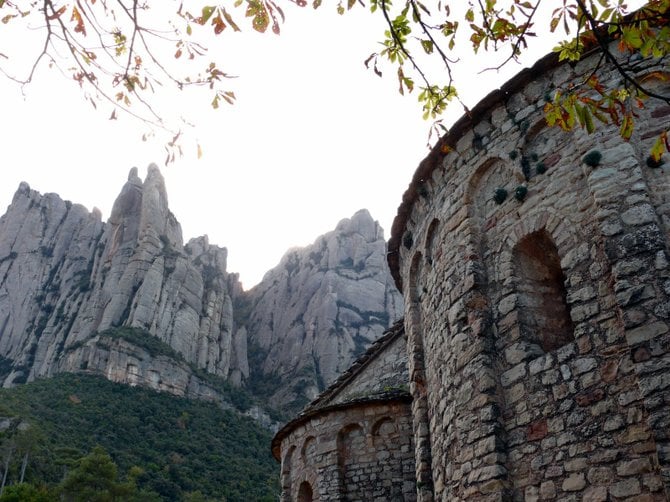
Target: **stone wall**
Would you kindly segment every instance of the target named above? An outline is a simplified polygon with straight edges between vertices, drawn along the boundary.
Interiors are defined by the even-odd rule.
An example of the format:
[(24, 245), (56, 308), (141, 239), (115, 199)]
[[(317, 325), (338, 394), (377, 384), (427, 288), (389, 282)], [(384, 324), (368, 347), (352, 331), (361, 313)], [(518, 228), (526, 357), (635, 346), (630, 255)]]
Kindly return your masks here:
[[(453, 149), (449, 152), (437, 150), (422, 164), (403, 200), (389, 246), (390, 264), (406, 300), (410, 390), (412, 394), (417, 474), (420, 500), (668, 500), (670, 489), (670, 277), (667, 246), (670, 238), (670, 168), (650, 168), (645, 160), (654, 138), (669, 125), (670, 106), (650, 99), (640, 111), (634, 137), (626, 143), (614, 127), (600, 127), (594, 135), (578, 130), (568, 133), (546, 126), (542, 108), (554, 89), (583, 81), (597, 65), (597, 53), (572, 67), (548, 57), (487, 98), (444, 139)], [(652, 64), (638, 77), (668, 95), (668, 68)], [(605, 87), (619, 85), (620, 76), (607, 65), (597, 73)], [(581, 159), (594, 149), (603, 156), (596, 167), (587, 166)]]
[(307, 500), (411, 501), (416, 500), (416, 485), (412, 428), (411, 397), (407, 391), (407, 352), (402, 320), (396, 324), (372, 344), (364, 354), (326, 390), (322, 393), (295, 419), (284, 426), (273, 439), (273, 455), (282, 463), (282, 501)]
[(407, 399), (358, 402), (319, 411), (294, 425), (289, 432), (281, 441), (281, 467), (282, 501), (321, 501), (342, 500), (368, 502), (409, 501), (416, 500), (416, 485), (414, 475), (414, 461), (411, 428), (411, 416), (409, 404)]

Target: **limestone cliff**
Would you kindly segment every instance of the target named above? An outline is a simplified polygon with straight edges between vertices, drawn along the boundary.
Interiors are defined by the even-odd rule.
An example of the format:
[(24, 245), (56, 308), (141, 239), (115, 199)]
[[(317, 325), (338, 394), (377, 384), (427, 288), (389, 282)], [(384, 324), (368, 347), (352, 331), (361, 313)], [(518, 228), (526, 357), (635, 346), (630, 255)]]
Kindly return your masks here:
[(6, 214), (0, 220), (0, 356), (11, 363), (11, 370), (4, 378), (4, 385), (10, 385), (53, 373), (57, 367), (56, 363), (72, 344), (90, 339), (95, 332), (122, 325), (142, 328), (168, 344), (188, 362), (211, 373), (239, 382), (247, 373), (245, 340), (236, 340), (233, 335), (233, 297), (242, 292), (237, 276), (226, 272), (227, 249), (209, 245), (206, 237), (196, 238), (184, 246), (180, 226), (169, 210), (163, 178), (156, 166), (150, 166), (144, 183), (133, 170), (114, 205), (108, 222), (103, 224), (99, 210), (89, 213), (84, 207), (62, 200), (55, 194), (41, 195), (22, 182)]
[(250, 315), (247, 326), (252, 373), (252, 383), (256, 383), (256, 391), (269, 397), (274, 405), (294, 402), (294, 407), (312, 399), (343, 371), (402, 314), (402, 300), (389, 274), (385, 259), (386, 247), (382, 229), (366, 210), (361, 210), (350, 219), (343, 219), (333, 231), (321, 236), (310, 246), (288, 251), (277, 266), (266, 274), (260, 284), (248, 293)]
[[(5, 215), (0, 218), (0, 384), (10, 386), (62, 371), (95, 371), (116, 382), (139, 384), (191, 397), (206, 397), (210, 391), (193, 372), (202, 370), (238, 386), (246, 386), (279, 408), (291, 409), (310, 399), (331, 382), (402, 314), (401, 299), (387, 270), (383, 230), (364, 209), (306, 248), (290, 250), (276, 268), (267, 273), (262, 282), (249, 292), (243, 292), (237, 274), (227, 273), (227, 250), (210, 244), (205, 236), (183, 243), (180, 225), (169, 209), (164, 181), (158, 169), (151, 165), (143, 182), (132, 168), (105, 224), (98, 209), (88, 212), (83, 206), (70, 203), (53, 194), (41, 195), (22, 182)], [(141, 350), (142, 343), (112, 342), (99, 334), (118, 327), (137, 329), (141, 336), (155, 337), (184, 359), (152, 358)]]

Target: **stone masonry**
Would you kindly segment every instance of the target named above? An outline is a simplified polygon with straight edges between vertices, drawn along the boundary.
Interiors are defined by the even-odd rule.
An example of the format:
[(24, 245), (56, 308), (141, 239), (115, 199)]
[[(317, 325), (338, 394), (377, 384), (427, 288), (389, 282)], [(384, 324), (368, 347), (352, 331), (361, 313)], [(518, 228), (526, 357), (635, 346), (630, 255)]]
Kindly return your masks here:
[[(418, 168), (398, 210), (388, 247), (388, 264), (405, 301), (404, 338), (406, 369), (401, 375), (409, 385), (411, 401), (397, 402), (393, 393), (357, 402), (356, 365), (275, 438), (275, 458), (282, 458), (283, 500), (380, 500), (401, 501), (669, 501), (670, 495), (670, 156), (665, 154), (661, 166), (648, 158), (653, 141), (670, 126), (670, 105), (650, 98), (636, 112), (634, 137), (624, 142), (616, 127), (601, 126), (593, 135), (579, 129), (569, 132), (547, 126), (542, 108), (557, 90), (580, 85), (594, 72), (606, 89), (620, 85), (621, 76), (595, 52), (573, 65), (559, 63), (552, 53), (486, 97), (454, 126)], [(633, 68), (648, 90), (670, 96), (669, 62), (622, 58), (620, 63)], [(406, 476), (403, 486), (416, 491), (382, 491), (376, 468), (401, 470), (414, 468), (412, 484)], [(374, 422), (387, 415), (392, 433), (384, 444), (374, 441)], [(388, 339), (371, 352), (379, 362), (396, 353)], [(414, 462), (398, 454), (411, 445), (414, 450)]]
[(407, 357), (403, 326), (400, 322), (378, 340), (332, 385), (327, 389), (296, 418), (281, 429), (274, 438), (272, 447), (275, 458), (281, 461), (282, 502), (342, 500), (365, 502), (416, 501), (416, 490), (410, 397), (406, 389), (407, 377)]
[[(579, 129), (569, 132), (546, 126), (542, 107), (557, 89), (582, 83), (598, 65), (598, 52), (573, 65), (561, 64), (551, 54), (487, 97), (456, 125), (419, 167), (399, 209), (389, 244), (389, 264), (405, 300), (405, 327), (407, 333), (419, 500), (530, 500), (643, 501), (670, 499), (670, 157), (660, 168), (647, 160), (654, 139), (670, 126), (670, 105), (648, 98), (637, 114), (634, 137), (626, 143), (614, 127), (601, 126), (591, 135)], [(670, 95), (670, 67), (657, 61), (623, 61), (639, 69), (638, 78), (659, 94)], [(620, 74), (606, 64), (595, 72), (607, 89), (620, 84)]]

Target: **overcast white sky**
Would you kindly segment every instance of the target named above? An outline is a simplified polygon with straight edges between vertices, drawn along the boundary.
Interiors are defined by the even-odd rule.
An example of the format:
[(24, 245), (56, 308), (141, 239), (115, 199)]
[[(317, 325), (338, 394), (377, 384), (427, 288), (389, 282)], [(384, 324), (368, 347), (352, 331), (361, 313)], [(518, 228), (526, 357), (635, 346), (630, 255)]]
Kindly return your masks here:
[[(397, 93), (397, 81), (390, 74), (381, 80), (362, 65), (382, 35), (381, 18), (361, 9), (339, 18), (330, 7), (315, 11), (287, 7), (287, 20), (280, 35), (239, 34), (219, 40), (210, 50), (225, 52), (226, 70), (241, 76), (231, 84), (238, 97), (237, 104), (213, 112), (204, 98), (200, 104), (187, 101), (176, 92), (173, 105), (186, 113), (196, 126), (189, 134), (203, 145), (204, 156), (197, 161), (194, 148), (173, 164), (163, 168), (163, 142), (141, 142), (142, 132), (147, 128), (124, 116), (119, 121), (108, 121), (109, 111), (97, 112), (81, 98), (78, 88), (55, 72), (43, 67), (36, 82), (21, 90), (15, 84), (0, 78), (0, 102), (3, 118), (0, 122), (0, 213), (8, 206), (20, 180), (41, 192), (55, 192), (65, 199), (101, 209), (105, 220), (132, 166), (138, 166), (142, 178), (150, 161), (159, 164), (166, 181), (171, 209), (182, 225), (185, 240), (207, 233), (211, 243), (229, 248), (228, 272), (238, 272), (246, 289), (256, 284), (290, 247), (307, 245), (361, 208), (367, 208), (388, 234), (396, 209), (417, 165), (427, 153), (426, 144), (429, 123), (422, 120), (415, 94), (404, 98)], [(510, 65), (504, 75), (491, 72), (456, 82), (468, 107), (523, 67)], [(472, 69), (473, 55), (463, 55), (462, 71)], [(529, 56), (529, 64), (548, 50), (545, 45)], [(13, 42), (0, 30), (0, 48)], [(457, 103), (450, 116), (451, 122), (462, 113)]]

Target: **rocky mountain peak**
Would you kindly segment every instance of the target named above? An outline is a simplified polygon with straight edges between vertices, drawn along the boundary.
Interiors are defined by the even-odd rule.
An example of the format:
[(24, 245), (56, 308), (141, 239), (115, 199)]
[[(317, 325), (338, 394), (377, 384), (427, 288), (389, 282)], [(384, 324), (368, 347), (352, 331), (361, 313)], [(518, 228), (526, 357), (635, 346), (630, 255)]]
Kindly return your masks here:
[(368, 241), (375, 241), (383, 237), (383, 230), (376, 220), (374, 220), (367, 209), (360, 209), (350, 218), (342, 219), (337, 225), (335, 231), (345, 235), (354, 233), (358, 233)]
[(249, 292), (250, 316), (247, 326), (250, 356), (258, 360), (258, 366), (252, 368), (252, 376), (256, 382), (272, 381), (280, 385), (273, 389), (263, 388), (275, 404), (292, 403), (296, 407), (313, 397), (345, 370), (358, 355), (402, 314), (402, 298), (392, 282), (385, 260), (386, 246), (381, 227), (364, 208), (345, 220), (341, 220), (334, 230), (317, 238), (312, 245), (288, 250), (277, 267), (265, 274), (262, 282)]
[[(383, 230), (365, 208), (338, 223), (334, 230), (317, 238), (311, 246), (289, 250), (258, 286), (244, 293), (237, 274), (227, 272), (227, 248), (210, 244), (207, 235), (191, 239), (184, 245), (180, 225), (169, 209), (165, 180), (156, 165), (150, 165), (143, 181), (132, 167), (106, 223), (102, 223), (99, 209), (89, 213), (83, 206), (65, 201), (55, 194), (42, 194), (21, 183), (6, 214), (0, 218), (0, 383), (10, 386), (61, 371), (94, 371), (120, 382), (147, 385), (177, 393), (203, 393), (202, 386), (194, 385), (188, 367), (216, 375), (236, 385), (245, 385), (280, 408), (295, 409), (322, 390), (402, 314), (402, 300), (387, 270)], [(178, 362), (152, 357), (142, 348), (141, 336), (156, 337), (180, 356)], [(111, 339), (110, 331), (130, 329), (135, 341)]]
[[(82, 361), (80, 357), (93, 357), (97, 334), (109, 328), (124, 326), (143, 329), (162, 340), (183, 356), (186, 361), (224, 378), (242, 369), (241, 377), (246, 371), (246, 360), (238, 362), (235, 354), (245, 349), (233, 336), (233, 296), (242, 292), (237, 276), (226, 272), (227, 250), (209, 245), (206, 238), (192, 241), (192, 246), (183, 247), (180, 225), (169, 210), (164, 180), (158, 168), (152, 164), (144, 181), (139, 178), (136, 167), (130, 170), (128, 178), (115, 202), (108, 223), (101, 223), (99, 211), (89, 212), (82, 206), (61, 200), (56, 194), (41, 195), (24, 182), (20, 185), (7, 212), (0, 221), (0, 358), (12, 361), (10, 373), (2, 376), (6, 385), (18, 383), (62, 369), (62, 363), (70, 369), (81, 363), (86, 368), (91, 361)], [(79, 353), (79, 359), (69, 356), (69, 348), (83, 343), (92, 349)], [(123, 374), (125, 367), (113, 371)]]

